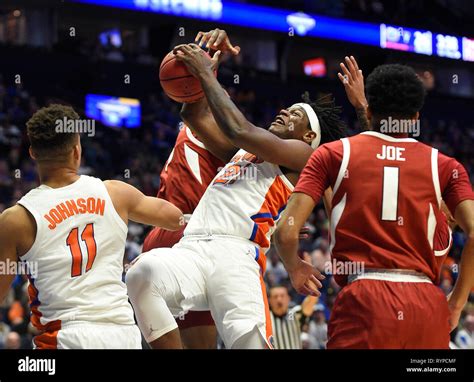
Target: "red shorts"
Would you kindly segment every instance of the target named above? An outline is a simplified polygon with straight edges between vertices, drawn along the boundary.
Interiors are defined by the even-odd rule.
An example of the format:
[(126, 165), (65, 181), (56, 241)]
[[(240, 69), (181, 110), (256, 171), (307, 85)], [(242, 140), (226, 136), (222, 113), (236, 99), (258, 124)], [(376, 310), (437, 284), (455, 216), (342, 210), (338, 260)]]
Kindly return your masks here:
[(448, 349), (450, 340), (449, 311), (446, 297), (441, 289), (430, 283), (400, 282), (362, 279), (354, 282), (343, 288), (337, 297), (332, 311), (328, 327), (328, 349), (346, 348), (359, 349)]
[(182, 238), (185, 227), (177, 231), (171, 231), (167, 230), (157, 227), (155, 227), (149, 232), (144, 241), (143, 246), (143, 252), (147, 252), (155, 248), (170, 248), (180, 241), (181, 237)]
[[(143, 253), (155, 248), (170, 248), (180, 241), (183, 235), (184, 228), (177, 231), (169, 231), (156, 227), (152, 230), (151, 230), (145, 239), (143, 246)], [(213, 326), (214, 322), (210, 312), (208, 311), (190, 311), (182, 318), (176, 320), (180, 330), (200, 326)]]

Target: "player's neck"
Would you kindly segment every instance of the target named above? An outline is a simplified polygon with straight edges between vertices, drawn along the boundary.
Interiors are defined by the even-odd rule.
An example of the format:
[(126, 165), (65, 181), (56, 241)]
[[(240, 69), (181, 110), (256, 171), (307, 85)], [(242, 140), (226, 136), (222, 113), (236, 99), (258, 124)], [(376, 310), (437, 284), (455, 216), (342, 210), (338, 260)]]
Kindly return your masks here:
[(372, 131), (389, 136), (395, 138), (409, 138), (409, 134), (407, 133), (389, 133), (381, 131), (381, 127), (379, 126), (373, 126), (372, 129)]
[(79, 179), (80, 175), (77, 174), (77, 169), (68, 166), (38, 165), (39, 175), (40, 179), (40, 183), (48, 186), (52, 188), (58, 188), (67, 186), (73, 183)]

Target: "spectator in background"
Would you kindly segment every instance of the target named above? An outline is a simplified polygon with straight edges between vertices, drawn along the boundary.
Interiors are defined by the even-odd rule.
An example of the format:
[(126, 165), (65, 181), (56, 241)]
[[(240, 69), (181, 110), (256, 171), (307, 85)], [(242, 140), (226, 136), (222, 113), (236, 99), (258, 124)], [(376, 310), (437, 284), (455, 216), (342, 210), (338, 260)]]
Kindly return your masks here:
[(288, 290), (286, 286), (275, 286), (270, 289), (269, 298), (270, 313), (273, 332), (274, 345), (275, 349), (303, 349), (302, 336), (302, 332), (303, 326), (307, 325), (309, 318), (312, 314), (314, 305), (318, 302), (318, 298), (311, 296), (306, 297), (302, 304), (289, 309), (289, 305), (291, 300)]
[(458, 348), (463, 349), (474, 349), (474, 314), (468, 314), (465, 318), (463, 324), (463, 328), (459, 330), (455, 338), (455, 343)]
[(266, 271), (266, 278), (270, 286), (279, 285), (283, 284), (288, 278), (288, 274), (285, 268), (279, 258), (277, 253), (273, 250), (270, 250), (267, 256), (268, 261)]
[(328, 328), (326, 320), (325, 308), (322, 304), (318, 304), (314, 307), (314, 311), (313, 315), (314, 319), (309, 322), (309, 333), (308, 331), (310, 348), (313, 349), (325, 349), (327, 341), (328, 335)]
[(2, 310), (0, 310), (0, 348), (4, 348), (7, 336), (10, 332), (11, 331), (9, 325), (8, 325), (3, 321), (4, 319)]
[(21, 339), (20, 335), (16, 332), (12, 331), (13, 332), (8, 333), (5, 340), (5, 344), (4, 348), (8, 350), (13, 350), (20, 349), (21, 345)]

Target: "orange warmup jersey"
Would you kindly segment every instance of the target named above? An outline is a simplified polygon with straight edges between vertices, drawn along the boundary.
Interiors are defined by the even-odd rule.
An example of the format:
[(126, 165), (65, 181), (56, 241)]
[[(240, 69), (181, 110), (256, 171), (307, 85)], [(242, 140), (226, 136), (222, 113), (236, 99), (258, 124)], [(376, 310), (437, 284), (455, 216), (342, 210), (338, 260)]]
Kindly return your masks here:
[[(454, 159), (441, 154), (435, 149), (410, 138), (396, 138), (376, 132), (365, 132), (356, 136), (324, 145), (314, 152), (300, 178), (295, 191), (305, 193), (318, 202), (327, 186), (333, 188), (331, 220), (331, 251), (333, 258), (338, 261), (363, 263), (365, 268), (406, 269), (422, 272), (435, 282), (439, 281), (440, 267), (449, 249), (451, 236), (444, 215), (440, 209), (441, 199), (445, 202), (452, 213), (461, 201), (474, 198), (466, 170)], [(341, 285), (347, 284), (347, 276), (335, 275), (336, 281)]]
[[(187, 126), (184, 126), (179, 133), (174, 147), (160, 175), (160, 188), (158, 192), (157, 197), (167, 200), (182, 210), (184, 214), (192, 214), (208, 186), (217, 174), (218, 170), (224, 166), (223, 162), (208, 151), (205, 147), (203, 143), (198, 140)], [(181, 239), (184, 229), (172, 232), (156, 228), (149, 233), (144, 243), (143, 251), (148, 251), (154, 248), (165, 247), (171, 247)]]

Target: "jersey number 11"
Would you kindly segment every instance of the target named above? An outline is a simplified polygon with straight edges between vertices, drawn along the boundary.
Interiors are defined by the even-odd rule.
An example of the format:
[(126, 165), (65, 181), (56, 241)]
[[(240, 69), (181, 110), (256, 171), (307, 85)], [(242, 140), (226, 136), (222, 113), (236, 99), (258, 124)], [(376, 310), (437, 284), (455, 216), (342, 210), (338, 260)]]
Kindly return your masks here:
[[(76, 227), (71, 230), (66, 240), (66, 243), (69, 247), (72, 256), (71, 277), (76, 277), (82, 275), (82, 266), (83, 256), (79, 241), (79, 229)], [(85, 272), (87, 272), (91, 269), (94, 262), (96, 256), (97, 248), (94, 236), (94, 228), (93, 223), (88, 223), (80, 235), (81, 240), (85, 242), (87, 249), (88, 256), (87, 257), (87, 262)]]

